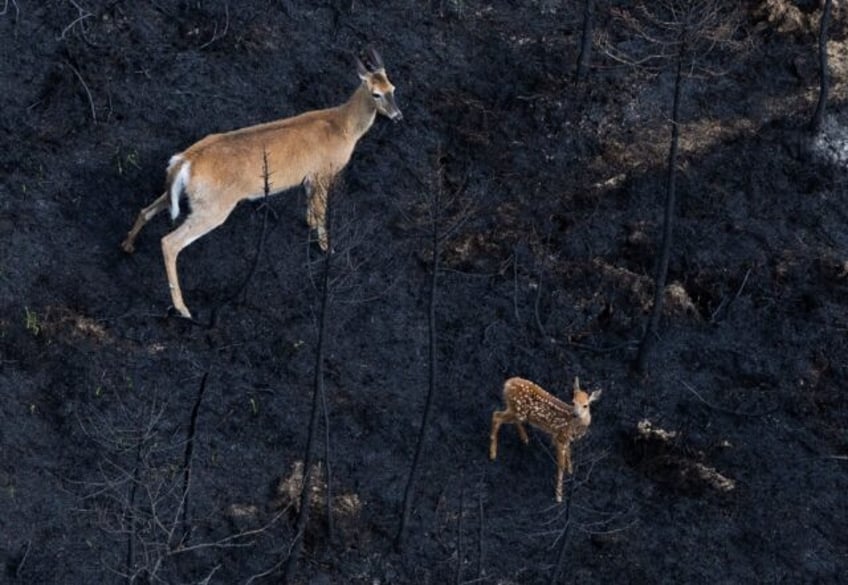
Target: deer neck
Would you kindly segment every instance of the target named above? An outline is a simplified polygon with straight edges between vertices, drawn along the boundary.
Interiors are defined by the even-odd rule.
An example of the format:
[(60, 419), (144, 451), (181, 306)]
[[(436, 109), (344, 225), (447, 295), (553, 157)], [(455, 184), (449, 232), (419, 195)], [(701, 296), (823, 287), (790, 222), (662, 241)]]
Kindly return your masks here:
[(587, 414), (582, 417), (575, 415), (573, 411), (569, 411), (569, 415), (563, 419), (557, 430), (559, 435), (565, 438), (569, 438), (573, 439), (580, 438), (586, 431), (591, 422), (591, 416)]
[(346, 127), (347, 132), (357, 139), (361, 138), (370, 128), (374, 122), (377, 111), (369, 89), (365, 83), (362, 83), (347, 102), (342, 105), (341, 109), (345, 119)]

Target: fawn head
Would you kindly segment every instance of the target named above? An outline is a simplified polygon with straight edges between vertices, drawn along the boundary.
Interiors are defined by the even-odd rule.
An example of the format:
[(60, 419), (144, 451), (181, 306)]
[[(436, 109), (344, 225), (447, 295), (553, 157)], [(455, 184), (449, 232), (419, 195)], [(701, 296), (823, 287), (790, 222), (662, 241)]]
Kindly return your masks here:
[(590, 404), (600, 398), (602, 391), (598, 390), (588, 393), (580, 388), (579, 378), (575, 376), (573, 387), (573, 415), (580, 420), (583, 425), (588, 426), (591, 421)]
[(396, 122), (401, 120), (403, 116), (394, 99), (394, 87), (388, 79), (382, 59), (376, 49), (370, 48), (366, 52), (363, 59), (356, 58), (357, 73), (370, 92), (377, 110), (381, 114)]

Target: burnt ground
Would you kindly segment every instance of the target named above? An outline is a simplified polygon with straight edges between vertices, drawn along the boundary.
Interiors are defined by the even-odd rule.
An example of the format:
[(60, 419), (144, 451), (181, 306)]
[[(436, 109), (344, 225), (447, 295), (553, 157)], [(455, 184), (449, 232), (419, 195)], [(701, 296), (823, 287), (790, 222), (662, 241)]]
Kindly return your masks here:
[[(548, 583), (564, 542), (561, 583), (835, 583), (848, 581), (848, 406), (844, 397), (848, 360), (848, 231), (846, 225), (844, 11), (836, 13), (832, 45), (834, 84), (825, 131), (830, 151), (817, 148), (802, 130), (813, 108), (817, 78), (813, 20), (794, 26), (776, 9), (791, 2), (749, 2), (741, 29), (748, 46), (720, 63), (723, 76), (691, 79), (684, 94), (679, 215), (662, 331), (646, 377), (630, 371), (652, 300), (655, 255), (661, 227), (672, 76), (629, 69), (596, 51), (588, 82), (572, 83), (581, 27), (578, 9), (565, 2), (31, 2), (17, 0), (0, 17), (0, 365), (0, 581), (12, 583), (203, 583), (275, 583), (292, 544), (297, 472), (304, 458), (315, 367), (321, 254), (308, 239), (303, 190), (239, 206), (225, 225), (185, 250), (179, 263), (185, 296), (201, 325), (172, 317), (158, 240), (171, 228), (166, 216), (149, 223), (131, 257), (118, 249), (138, 210), (161, 192), (167, 158), (206, 135), (342, 102), (358, 84), (350, 54), (371, 42), (381, 50), (406, 118), (399, 125), (379, 120), (357, 148), (336, 198), (336, 248), (325, 364), (329, 433), (319, 430), (321, 470), (330, 470), (335, 538), (328, 539), (324, 486), (318, 486), (297, 583)], [(589, 388), (604, 388), (589, 435), (577, 445), (567, 506), (553, 503), (553, 452), (541, 432), (524, 448), (513, 428), (503, 428), (498, 461), (487, 460), (489, 421), (506, 377), (525, 376), (564, 396), (576, 374)], [(425, 235), (428, 193), (455, 195), (463, 216), (444, 244), (436, 310), (439, 335), (437, 392), (407, 543), (400, 553), (392, 546), (427, 389), (427, 301), (431, 259)], [(634, 47), (600, 2), (597, 36)], [(189, 494), (182, 499), (188, 436), (192, 436)]]

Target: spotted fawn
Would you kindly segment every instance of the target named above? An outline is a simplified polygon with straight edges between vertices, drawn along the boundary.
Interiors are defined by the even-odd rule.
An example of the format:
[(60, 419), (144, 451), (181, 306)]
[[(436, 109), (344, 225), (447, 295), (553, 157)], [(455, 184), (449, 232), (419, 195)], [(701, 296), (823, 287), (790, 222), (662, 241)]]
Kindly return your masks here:
[(596, 390), (590, 394), (580, 389), (579, 379), (575, 377), (573, 388), (573, 404), (568, 404), (555, 397), (533, 382), (513, 376), (504, 383), (504, 410), (493, 412), (490, 440), (490, 459), (495, 461), (497, 454), (497, 439), (500, 426), (505, 423), (515, 423), (521, 439), (526, 445), (530, 440), (522, 424), (527, 422), (550, 435), (556, 449), (557, 459), (556, 501), (561, 503), (563, 492), (563, 476), (566, 468), (570, 476), (572, 472), (571, 444), (585, 435), (591, 423), (590, 404), (600, 398), (602, 391)]

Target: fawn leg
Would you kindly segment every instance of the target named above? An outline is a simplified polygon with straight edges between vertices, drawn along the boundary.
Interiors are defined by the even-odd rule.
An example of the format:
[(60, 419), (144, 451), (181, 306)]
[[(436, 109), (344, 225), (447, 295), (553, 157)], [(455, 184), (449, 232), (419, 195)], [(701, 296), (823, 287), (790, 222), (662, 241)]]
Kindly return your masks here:
[(490, 460), (495, 460), (497, 455), (497, 439), (499, 430), (502, 423), (502, 413), (499, 411), (495, 411), (492, 416), (490, 439), (489, 454)]
[(495, 411), (492, 415), (492, 423), (490, 437), (490, 443), (489, 456), (491, 460), (495, 460), (497, 455), (498, 435), (501, 425), (505, 423), (512, 423), (515, 419), (514, 414), (509, 409), (502, 411)]
[[(557, 471), (555, 491), (557, 503), (561, 503), (563, 494), (563, 482), (564, 470), (566, 466), (570, 467), (570, 458), (568, 452), (568, 445), (564, 444), (557, 445)], [(569, 474), (571, 473), (569, 468)]]
[(515, 424), (519, 435), (521, 440), (525, 445), (529, 444), (529, 437), (521, 421), (516, 421)]
[(556, 500), (557, 504), (562, 502), (563, 492), (563, 469), (560, 467), (558, 467), (557, 472), (557, 476), (555, 490)]

